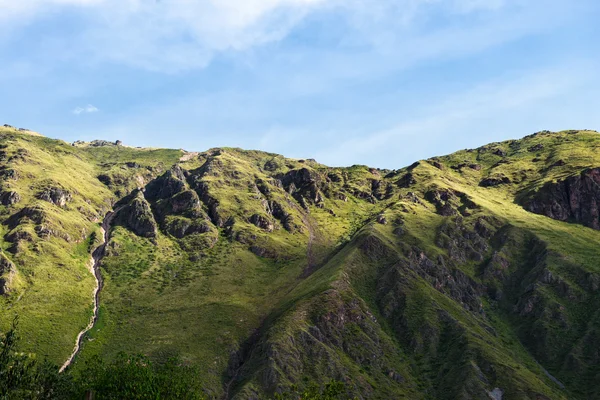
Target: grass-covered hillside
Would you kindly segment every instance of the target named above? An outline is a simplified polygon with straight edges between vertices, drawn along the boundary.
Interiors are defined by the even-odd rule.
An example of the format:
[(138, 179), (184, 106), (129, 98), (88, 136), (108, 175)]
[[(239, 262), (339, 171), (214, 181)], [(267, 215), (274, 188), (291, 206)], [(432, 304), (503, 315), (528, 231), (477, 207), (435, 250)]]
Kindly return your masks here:
[(158, 365), (176, 357), (182, 365), (194, 367), (196, 382), (207, 398), (257, 399), (335, 380), (343, 383), (351, 395), (359, 398), (456, 399), (600, 399), (597, 381), (600, 377), (600, 134), (592, 131), (542, 132), (517, 140), (493, 144), (419, 162), (397, 171), (358, 166), (331, 169), (312, 160), (291, 160), (275, 154), (229, 148), (212, 149), (203, 153), (132, 148), (102, 141), (69, 144), (9, 128), (0, 128), (1, 193), (0, 328), (6, 329), (18, 313), (23, 350), (60, 365), (71, 355), (78, 334), (90, 321), (95, 281), (89, 269), (90, 254), (102, 240), (100, 224), (108, 211), (115, 210), (100, 268), (103, 279), (98, 318), (67, 373), (84, 375), (93, 360), (115, 361), (121, 352), (144, 355)]

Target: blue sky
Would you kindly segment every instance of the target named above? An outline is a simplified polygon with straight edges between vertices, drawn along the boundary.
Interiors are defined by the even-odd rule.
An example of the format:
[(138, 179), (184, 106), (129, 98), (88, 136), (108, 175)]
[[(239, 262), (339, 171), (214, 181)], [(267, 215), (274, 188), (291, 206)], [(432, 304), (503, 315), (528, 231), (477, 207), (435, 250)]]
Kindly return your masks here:
[(47, 136), (65, 140), (118, 139), (135, 146), (172, 147), (198, 151), (223, 145), (270, 151), (297, 158), (312, 158), (329, 165), (365, 164), (385, 168), (400, 168), (415, 160), (521, 136), (544, 129), (600, 129), (600, 23), (600, 2), (593, 0), (136, 0), (0, 0), (0, 122), (39, 131)]

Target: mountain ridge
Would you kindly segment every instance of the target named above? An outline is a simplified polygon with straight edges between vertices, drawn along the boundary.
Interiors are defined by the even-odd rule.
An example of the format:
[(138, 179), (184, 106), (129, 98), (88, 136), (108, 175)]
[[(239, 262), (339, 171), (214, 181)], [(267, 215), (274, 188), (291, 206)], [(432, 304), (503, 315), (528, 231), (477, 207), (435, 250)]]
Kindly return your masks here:
[(0, 128), (2, 147), (2, 272), (0, 325), (5, 326), (19, 312), (28, 349), (61, 364), (88, 317), (93, 280), (83, 265), (97, 244), (98, 222), (112, 206), (120, 206), (101, 267), (104, 283), (97, 325), (89, 332), (73, 368), (75, 374), (94, 354), (110, 360), (120, 351), (140, 352), (160, 362), (175, 354), (201, 369), (200, 381), (208, 398), (262, 398), (294, 386), (334, 379), (344, 382), (360, 398), (597, 398), (600, 394), (590, 382), (597, 375), (598, 295), (599, 281), (598, 182), (600, 135), (593, 131), (540, 132), (518, 140), (500, 142), (420, 161), (395, 171), (358, 166), (330, 168), (311, 160), (294, 160), (261, 151), (221, 148), (191, 154), (180, 150), (128, 148), (117, 143), (75, 146), (42, 137), (25, 136), (10, 128)]

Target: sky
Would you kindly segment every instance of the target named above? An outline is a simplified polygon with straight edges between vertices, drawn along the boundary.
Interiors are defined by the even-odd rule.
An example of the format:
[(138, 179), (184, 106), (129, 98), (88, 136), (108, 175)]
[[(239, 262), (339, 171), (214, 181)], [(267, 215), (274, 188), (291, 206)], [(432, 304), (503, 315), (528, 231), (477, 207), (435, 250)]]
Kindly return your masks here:
[(66, 141), (101, 139), (118, 140), (133, 146), (181, 148), (191, 151), (227, 146), (270, 151), (294, 158), (312, 158), (331, 166), (365, 165), (394, 169), (422, 159), (492, 142), (518, 138), (540, 130), (600, 129), (600, 2), (596, 0), (16, 0), (0, 0), (0, 122), (33, 130)]

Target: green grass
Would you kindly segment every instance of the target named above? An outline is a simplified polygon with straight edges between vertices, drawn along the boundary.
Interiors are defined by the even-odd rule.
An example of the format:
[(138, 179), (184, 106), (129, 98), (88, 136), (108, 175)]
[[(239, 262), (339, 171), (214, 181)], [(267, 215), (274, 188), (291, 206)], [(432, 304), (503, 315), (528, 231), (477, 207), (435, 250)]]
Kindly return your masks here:
[[(61, 364), (73, 348), (75, 337), (90, 318), (94, 280), (87, 268), (90, 250), (98, 245), (98, 223), (114, 202), (179, 164), (190, 176), (184, 186), (191, 191), (193, 179), (204, 184), (201, 217), (168, 214), (164, 220), (199, 220), (210, 225), (210, 232), (178, 239), (161, 230), (154, 241), (141, 238), (121, 226), (114, 228), (101, 271), (105, 278), (98, 324), (88, 334), (74, 368), (78, 370), (95, 355), (112, 361), (120, 351), (143, 354), (160, 363), (175, 355), (198, 369), (207, 394), (220, 398), (231, 377), (226, 374), (233, 354), (245, 345), (251, 350), (231, 389), (235, 392), (267, 394), (276, 387), (348, 378), (355, 393), (377, 398), (431, 398), (472, 397), (500, 386), (508, 398), (527, 398), (539, 393), (552, 398), (584, 398), (589, 389), (563, 367), (570, 351), (581, 358), (582, 340), (594, 327), (585, 320), (596, 308), (598, 296), (581, 283), (599, 271), (600, 232), (576, 224), (561, 222), (527, 212), (519, 202), (544, 185), (600, 165), (600, 135), (592, 131), (546, 133), (423, 161), (409, 170), (417, 183), (402, 189), (395, 184), (409, 169), (402, 169), (386, 179), (386, 171), (360, 166), (333, 169), (309, 160), (292, 160), (274, 154), (230, 148), (213, 149), (181, 162), (182, 150), (137, 149), (120, 146), (71, 146), (63, 142), (0, 128), (0, 143), (6, 146), (7, 167), (17, 171), (18, 180), (5, 179), (1, 189), (18, 191), (22, 201), (10, 207), (0, 206), (1, 247), (18, 267), (12, 294), (0, 299), (0, 328), (6, 329), (14, 314), (20, 314), (24, 349)], [(485, 312), (471, 311), (444, 277), (432, 277), (413, 264), (420, 251), (434, 264), (443, 259), (448, 271), (474, 287), (495, 285), (506, 293), (502, 300), (491, 299), (484, 290), (477, 295)], [(441, 229), (451, 233), (443, 240), (458, 247), (480, 218), (492, 218), (505, 228), (487, 241), (480, 258), (458, 262), (440, 245)], [(9, 254), (7, 219), (26, 205), (40, 208), (44, 225), (55, 233), (48, 239), (38, 237), (36, 222), (24, 218), (16, 229), (29, 232), (34, 240), (22, 243), (17, 254)], [(467, 215), (441, 216), (424, 195), (432, 189), (454, 193), (459, 203), (471, 200)], [(539, 254), (546, 267), (571, 289), (571, 299), (557, 285), (540, 284), (525, 242), (534, 240), (549, 251)], [(282, 183), (290, 171), (306, 168), (324, 200), (314, 205), (306, 192), (291, 193)], [(507, 279), (483, 279), (482, 272), (495, 251), (508, 259)], [(35, 197), (45, 187), (59, 187), (70, 192), (73, 200), (63, 209)], [(524, 316), (514, 311), (518, 302), (528, 300), (523, 284), (536, 284), (534, 292), (540, 304), (539, 314)], [(299, 228), (288, 232), (281, 221), (268, 214), (268, 202), (277, 202)], [(542, 350), (551, 354), (544, 365), (568, 386), (562, 392), (537, 365)], [(255, 213), (271, 219), (276, 229), (269, 233), (249, 222)], [(220, 227), (205, 219), (213, 212), (203, 196), (218, 200), (217, 214), (225, 225)], [(478, 185), (486, 177), (508, 177), (512, 183), (487, 189)], [(387, 197), (373, 201), (373, 180), (392, 187)], [(545, 342), (535, 349), (525, 337), (532, 332), (544, 333)], [(556, 319), (557, 311), (568, 321), (569, 335)], [(329, 322), (342, 312), (349, 319), (332, 326)], [(312, 341), (314, 326), (324, 331), (324, 338)], [(584, 361), (581, 373), (592, 373), (591, 361)], [(265, 384), (269, 372), (280, 377), (276, 383)], [(98, 179), (101, 174), (111, 178), (108, 187)], [(387, 276), (396, 276), (396, 286), (388, 286)], [(309, 204), (305, 210), (298, 200), (301, 194)], [(266, 257), (256, 256), (250, 248), (263, 250)], [(255, 331), (260, 334), (254, 343), (246, 343)], [(159, 212), (161, 201), (152, 201), (155, 213)], [(404, 377), (402, 383), (392, 378), (395, 373)], [(400, 267), (401, 275), (387, 274)], [(376, 362), (369, 359), (370, 354), (379, 354)], [(384, 214), (387, 224), (376, 222)], [(489, 382), (479, 379), (480, 369)], [(500, 232), (508, 232), (504, 243)]]

